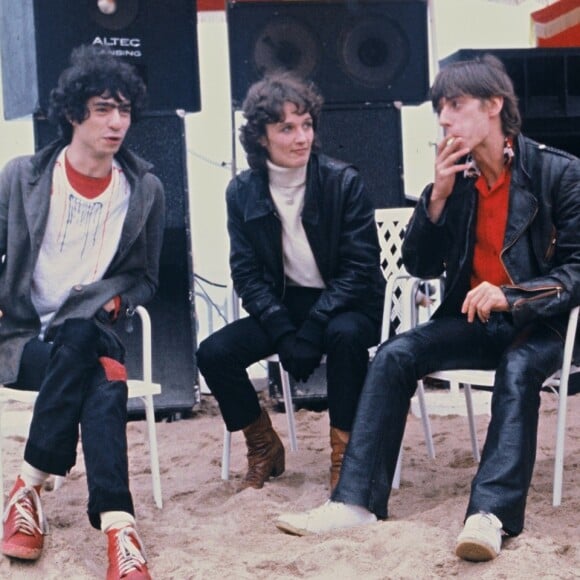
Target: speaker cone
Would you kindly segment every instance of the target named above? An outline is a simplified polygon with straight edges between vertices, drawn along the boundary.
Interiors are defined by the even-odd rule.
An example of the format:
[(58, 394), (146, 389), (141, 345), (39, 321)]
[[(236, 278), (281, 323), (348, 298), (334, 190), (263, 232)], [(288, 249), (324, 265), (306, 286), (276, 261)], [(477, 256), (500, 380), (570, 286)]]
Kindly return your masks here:
[(398, 24), (390, 19), (376, 15), (367, 17), (356, 21), (346, 29), (340, 42), (341, 52), (339, 59), (346, 73), (356, 81), (370, 88), (388, 87), (396, 79), (408, 62), (410, 51), (408, 40)]
[(116, 11), (111, 14), (105, 14), (99, 9), (97, 0), (86, 0), (88, 3), (89, 15), (98, 25), (106, 29), (113, 30), (119, 30), (127, 27), (134, 21), (139, 11), (139, 0), (117, 0), (117, 4)]
[(315, 35), (301, 23), (291, 18), (287, 18), (269, 22), (261, 31), (254, 44), (254, 65), (260, 77), (279, 70), (290, 71), (304, 78), (310, 77), (319, 62), (319, 50)]

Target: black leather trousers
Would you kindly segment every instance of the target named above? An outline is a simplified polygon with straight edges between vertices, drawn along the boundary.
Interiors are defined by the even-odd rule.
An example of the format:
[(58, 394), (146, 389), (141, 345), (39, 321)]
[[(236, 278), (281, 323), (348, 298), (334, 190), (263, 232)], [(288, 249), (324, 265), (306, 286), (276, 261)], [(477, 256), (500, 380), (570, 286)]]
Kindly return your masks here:
[(462, 316), (435, 319), (391, 339), (381, 346), (370, 366), (360, 399), (351, 437), (344, 459), (339, 483), (332, 496), (333, 500), (366, 507), (380, 518), (388, 517), (387, 505), (410, 404), (418, 379), (432, 371), (464, 368), (497, 369), (492, 398), (492, 414), (479, 468), (473, 482), (466, 516), (482, 511), (494, 513), (503, 523), (504, 531), (515, 536), (523, 529), (526, 500), (535, 461), (540, 392), (543, 381), (561, 365), (563, 353), (563, 339), (552, 330), (540, 324), (518, 330), (514, 328), (510, 314), (494, 312), (486, 325), (477, 321), (470, 323)]

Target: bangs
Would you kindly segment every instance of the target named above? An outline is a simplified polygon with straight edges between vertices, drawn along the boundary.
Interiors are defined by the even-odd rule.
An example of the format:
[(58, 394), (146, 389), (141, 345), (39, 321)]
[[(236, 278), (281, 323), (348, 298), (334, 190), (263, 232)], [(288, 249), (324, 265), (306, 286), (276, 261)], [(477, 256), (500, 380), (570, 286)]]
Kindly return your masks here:
[(495, 90), (494, 85), (486, 72), (486, 67), (478, 66), (478, 62), (474, 61), (469, 63), (459, 63), (451, 65), (442, 70), (433, 85), (430, 92), (430, 99), (434, 110), (438, 110), (439, 104), (443, 98), (448, 100), (463, 96), (469, 96), (482, 99), (489, 98), (498, 94)]

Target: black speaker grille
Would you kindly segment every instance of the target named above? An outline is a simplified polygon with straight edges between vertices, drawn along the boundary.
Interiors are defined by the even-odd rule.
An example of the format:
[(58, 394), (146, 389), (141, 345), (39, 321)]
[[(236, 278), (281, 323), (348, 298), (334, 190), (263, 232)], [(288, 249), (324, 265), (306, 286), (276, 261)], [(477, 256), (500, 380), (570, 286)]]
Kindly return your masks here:
[(391, 103), (398, 100), (408, 104), (425, 101), (428, 89), (427, 5), (425, 0), (363, 0), (357, 1), (337, 0), (319, 1), (299, 0), (274, 2), (229, 0), (227, 11), (232, 99), (234, 107), (240, 107), (250, 85), (268, 73), (278, 70), (291, 70), (316, 82), (329, 104)]
[(364, 86), (376, 89), (391, 86), (404, 71), (405, 67), (409, 65), (410, 51), (409, 40), (401, 26), (395, 21), (390, 18), (369, 16), (352, 23), (344, 32), (343, 38), (339, 44), (342, 50), (340, 61), (345, 71), (354, 81)]
[(374, 107), (360, 106), (356, 108), (326, 107), (321, 114), (318, 132), (323, 152), (331, 156), (354, 164), (360, 171), (374, 207), (377, 208), (405, 206), (403, 176), (401, 118), (401, 111), (394, 106)]

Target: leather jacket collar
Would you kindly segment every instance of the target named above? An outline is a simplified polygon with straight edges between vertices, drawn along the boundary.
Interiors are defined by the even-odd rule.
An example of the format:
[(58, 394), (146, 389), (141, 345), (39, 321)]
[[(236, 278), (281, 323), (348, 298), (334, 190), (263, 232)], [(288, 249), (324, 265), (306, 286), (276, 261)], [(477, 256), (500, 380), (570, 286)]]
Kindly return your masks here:
[[(261, 218), (269, 214), (274, 214), (276, 210), (269, 193), (269, 187), (267, 170), (252, 170), (247, 176), (246, 183), (249, 189), (248, 198), (244, 218), (246, 222), (252, 220)], [(306, 190), (302, 215), (302, 221), (313, 225), (317, 224), (319, 220), (319, 208), (318, 197), (316, 193), (318, 181), (315, 177), (318, 170), (318, 160), (316, 155), (311, 155), (308, 164), (306, 182)]]

